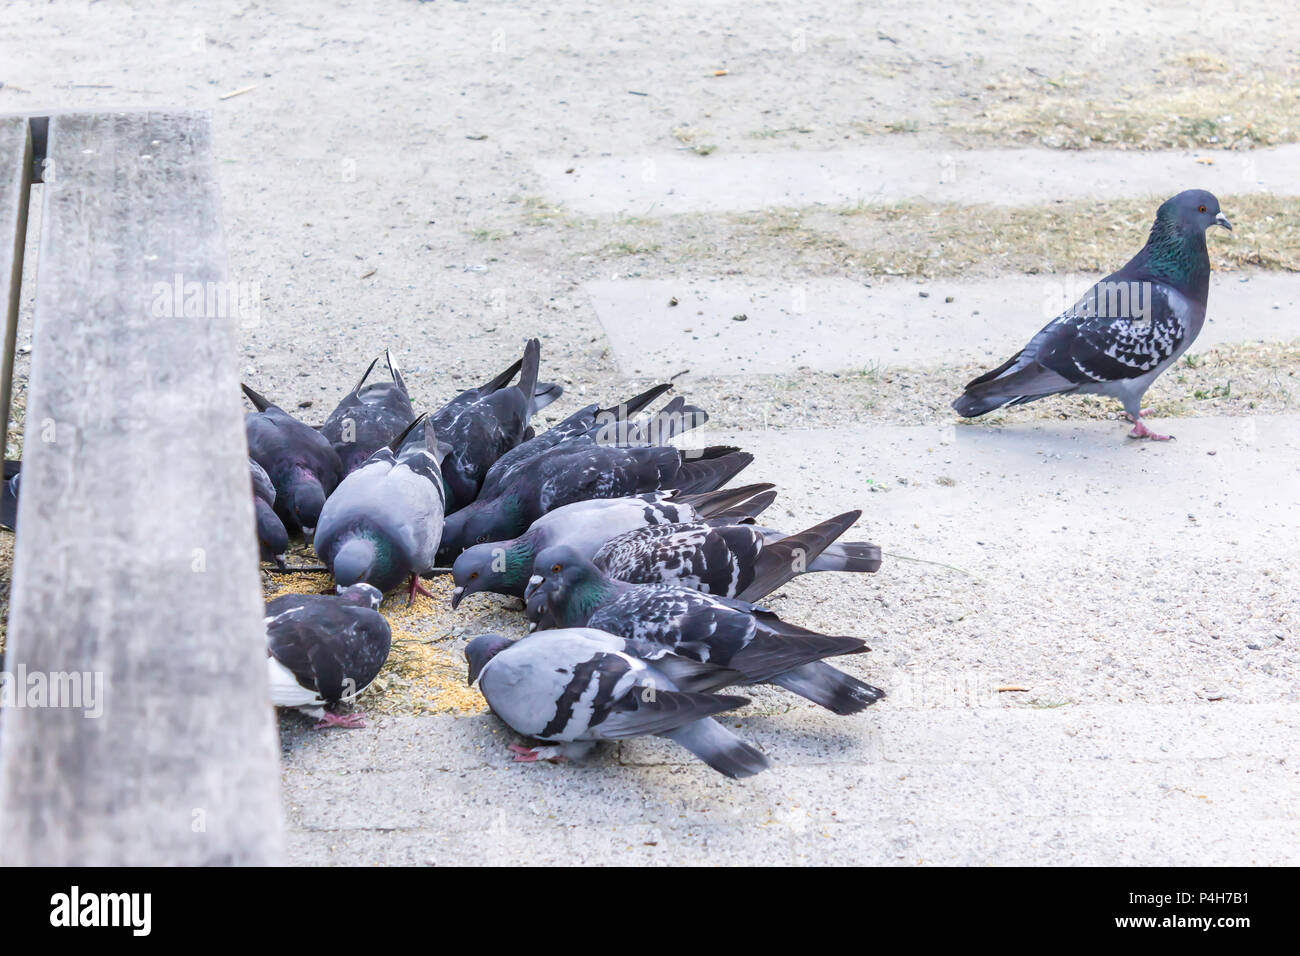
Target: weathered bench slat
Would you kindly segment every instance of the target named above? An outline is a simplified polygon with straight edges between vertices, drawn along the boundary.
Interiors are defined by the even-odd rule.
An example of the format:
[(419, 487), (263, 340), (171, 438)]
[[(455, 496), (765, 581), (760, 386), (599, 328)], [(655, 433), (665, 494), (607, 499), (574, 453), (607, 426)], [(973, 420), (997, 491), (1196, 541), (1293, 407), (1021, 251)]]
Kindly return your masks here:
[(27, 121), (21, 117), (0, 117), (0, 309), (4, 310), (3, 350), (0, 354), (0, 426), (0, 458), (7, 436), (13, 376), (13, 361), (16, 339), (31, 179), (31, 142)]
[(236, 369), (233, 317), (207, 314), (205, 291), (227, 279), (209, 119), (205, 112), (59, 114), (50, 119), (19, 518), (5, 669), (15, 676), (38, 674), (102, 674), (102, 715), (88, 718), (79, 707), (12, 706), (0, 711), (0, 861), (12, 864), (255, 864), (280, 862), (282, 851), (278, 748), (268, 693), (257, 555)]

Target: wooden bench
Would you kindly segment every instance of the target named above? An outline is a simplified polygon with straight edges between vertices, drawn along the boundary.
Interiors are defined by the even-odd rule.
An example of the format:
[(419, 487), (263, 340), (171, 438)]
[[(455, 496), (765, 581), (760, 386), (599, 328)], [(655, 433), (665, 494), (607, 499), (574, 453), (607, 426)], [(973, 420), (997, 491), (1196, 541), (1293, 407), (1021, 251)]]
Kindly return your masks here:
[[(44, 181), (19, 511), (4, 671), (23, 704), (0, 708), (0, 864), (275, 864), (283, 860), (277, 733), (269, 700), (257, 549), (236, 364), (235, 318), (189, 295), (225, 285), (226, 269), (209, 116), (201, 111), (60, 113), (45, 117), (0, 117), (0, 302), (7, 308), (0, 403), (7, 419), (30, 184)], [(64, 706), (31, 706), (41, 674)], [(201, 302), (178, 312), (162, 296), (178, 285), (187, 294), (171, 303)]]

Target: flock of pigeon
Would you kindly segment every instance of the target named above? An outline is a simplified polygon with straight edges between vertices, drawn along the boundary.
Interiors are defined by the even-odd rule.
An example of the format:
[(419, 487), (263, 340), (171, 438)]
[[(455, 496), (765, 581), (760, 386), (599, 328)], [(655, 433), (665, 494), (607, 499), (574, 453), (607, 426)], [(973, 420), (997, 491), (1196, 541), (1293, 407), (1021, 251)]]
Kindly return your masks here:
[[(783, 621), (758, 602), (801, 572), (873, 572), (881, 562), (875, 544), (838, 542), (861, 514), (844, 513), (791, 536), (761, 525), (759, 518), (776, 496), (772, 485), (725, 486), (754, 460), (734, 447), (677, 448), (669, 441), (705, 422), (708, 414), (677, 397), (650, 411), (671, 386), (663, 384), (611, 407), (586, 406), (538, 435), (529, 421), (562, 393), (558, 386), (539, 382), (540, 342), (533, 338), (518, 361), (483, 386), (463, 392), (433, 413), (416, 415), (400, 371), (387, 355), (390, 381), (367, 384), (378, 358), (320, 427), (311, 427), (244, 386), (256, 410), (245, 418), (257, 529), (263, 557), (282, 565), (291, 537), (307, 537), (335, 580), (336, 593), (280, 596), (267, 603), (268, 662), (275, 705), (301, 708), (327, 725), (356, 726), (360, 715), (331, 713), (326, 707), (356, 698), (387, 660), (391, 631), (378, 609), (384, 593), (404, 585), (411, 603), (434, 568), (451, 568), (454, 606), (479, 591), (523, 598), (531, 633), (518, 641), (487, 633), (467, 643), (468, 676), (504, 723), (544, 746), (512, 748), (522, 761), (579, 757), (599, 742), (652, 734), (672, 739), (722, 774), (743, 778), (766, 768), (767, 757), (712, 718), (748, 703), (744, 697), (719, 692), (738, 685), (773, 684), (841, 715), (860, 712), (884, 693), (826, 663), (827, 658), (866, 651), (860, 638), (820, 634)], [(967, 417), (1065, 392), (1118, 397), (1133, 424), (1133, 438), (1165, 439), (1145, 426), (1141, 398), (1152, 382), (1190, 346), (1205, 321), (1210, 269), (1205, 236), (1211, 225), (1232, 229), (1213, 194), (1190, 189), (1161, 204), (1143, 250), (1048, 325), (1008, 362), (971, 382), (953, 407)], [(17, 463), (6, 462), (0, 522), (13, 528), (21, 474)]]
[(823, 635), (783, 621), (756, 602), (804, 571), (876, 571), (881, 555), (875, 544), (837, 541), (861, 515), (853, 510), (791, 536), (761, 525), (758, 519), (777, 495), (770, 483), (725, 488), (754, 458), (729, 445), (679, 449), (668, 441), (708, 421), (708, 413), (676, 397), (651, 410), (672, 386), (664, 384), (610, 407), (586, 406), (538, 435), (529, 421), (562, 391), (539, 380), (540, 342), (533, 338), (518, 361), (483, 386), (462, 393), (434, 413), (416, 415), (401, 373), (386, 353), (390, 381), (367, 384), (378, 358), (320, 427), (308, 426), (245, 385), (255, 411), (245, 417), (261, 554), (283, 566), (290, 536), (306, 537), (334, 579), (336, 594), (281, 595), (267, 603), (268, 663), (274, 704), (302, 709), (325, 725), (358, 726), (360, 714), (336, 714), (326, 708), (353, 699), (375, 678), (387, 657), (392, 634), (378, 609), (384, 593), (402, 587), (413, 604), (424, 576), (449, 566), (455, 582), (451, 606), (480, 591), (524, 598), (531, 634), (516, 641), (492, 633), (475, 638), (465, 648), (470, 672), (493, 711), (515, 730), (546, 745), (514, 748), (519, 761), (579, 757), (598, 742), (652, 733), (674, 740), (728, 777), (747, 777), (767, 767), (764, 755), (711, 718), (749, 702), (720, 690), (739, 684), (774, 684), (840, 714), (856, 714), (884, 693), (828, 664), (824, 659), (866, 650), (860, 638)]

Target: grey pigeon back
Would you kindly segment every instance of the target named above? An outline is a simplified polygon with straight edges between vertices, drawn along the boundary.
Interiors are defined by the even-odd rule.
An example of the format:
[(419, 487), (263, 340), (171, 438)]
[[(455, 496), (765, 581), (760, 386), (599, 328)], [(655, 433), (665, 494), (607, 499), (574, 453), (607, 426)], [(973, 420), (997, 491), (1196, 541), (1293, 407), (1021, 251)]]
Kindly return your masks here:
[[(719, 772), (736, 779), (752, 775), (769, 766), (765, 756), (711, 719), (713, 715), (745, 705), (746, 698), (680, 691), (667, 674), (650, 663), (625, 653), (622, 639), (593, 629), (553, 630), (514, 642), (503, 642), (495, 635), (485, 635), (472, 641), (465, 651), (471, 662), (470, 682), (476, 679), (492, 711), (517, 733), (553, 744), (548, 747), (511, 747), (522, 762), (584, 756), (598, 741), (626, 739), (653, 733), (676, 741)], [(480, 649), (485, 641), (490, 645), (486, 653)]]

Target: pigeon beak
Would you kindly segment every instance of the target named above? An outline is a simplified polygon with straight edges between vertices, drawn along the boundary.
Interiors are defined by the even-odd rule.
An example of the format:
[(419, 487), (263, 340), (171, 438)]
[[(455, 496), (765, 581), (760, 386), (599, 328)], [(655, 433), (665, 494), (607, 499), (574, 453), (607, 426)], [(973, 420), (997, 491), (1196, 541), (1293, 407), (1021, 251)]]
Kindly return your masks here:
[(451, 608), (456, 609), (464, 595), (464, 587), (458, 586), (453, 589), (451, 603)]
[(528, 629), (530, 633), (536, 630), (537, 626), (537, 622), (529, 622)]
[(1230, 222), (1222, 212), (1219, 212), (1215, 218), (1215, 223), (1220, 226), (1230, 231), (1234, 230)]
[(544, 578), (539, 575), (532, 575), (529, 580), (525, 590), (525, 599), (529, 598), (543, 582)]

